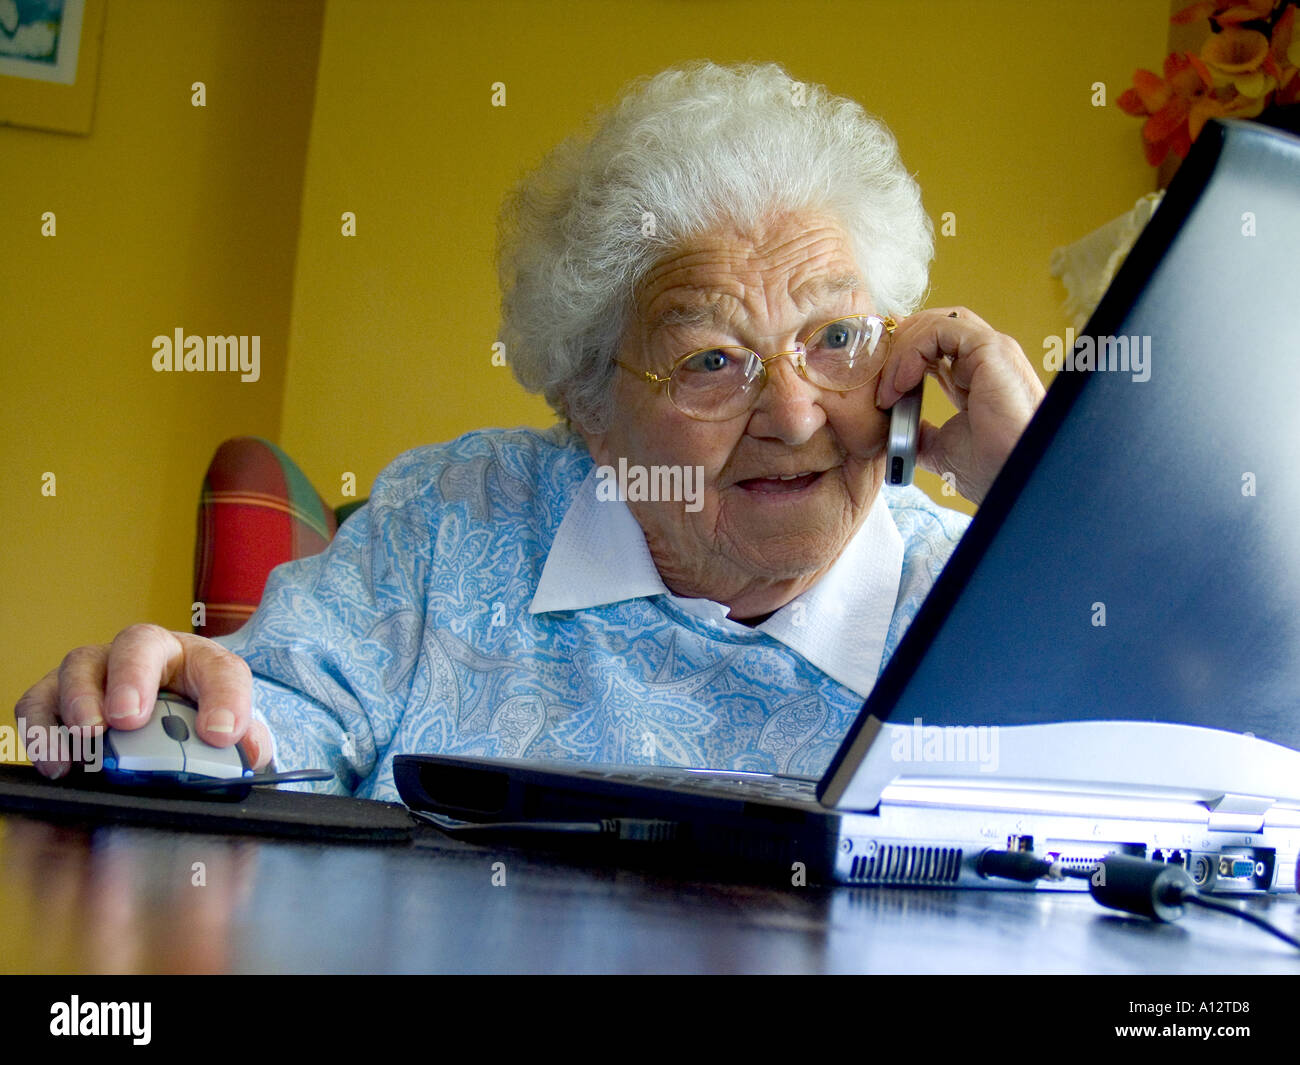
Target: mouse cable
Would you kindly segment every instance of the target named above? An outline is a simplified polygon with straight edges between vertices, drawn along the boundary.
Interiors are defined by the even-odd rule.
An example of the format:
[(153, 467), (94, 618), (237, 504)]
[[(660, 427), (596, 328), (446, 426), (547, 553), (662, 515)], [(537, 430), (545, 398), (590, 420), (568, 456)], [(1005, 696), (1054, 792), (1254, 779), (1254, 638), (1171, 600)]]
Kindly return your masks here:
[(1143, 916), (1159, 922), (1172, 922), (1182, 916), (1185, 904), (1239, 917), (1300, 950), (1300, 941), (1257, 915), (1200, 894), (1182, 866), (1155, 862), (1122, 854), (1110, 854), (1091, 867), (1075, 868), (1035, 857), (1032, 853), (986, 850), (976, 860), (976, 871), (983, 876), (1010, 879), (1028, 883), (1042, 878), (1057, 880), (1065, 878), (1088, 879), (1090, 892), (1096, 901), (1110, 908)]
[(320, 769), (302, 769), (266, 774), (266, 773), (243, 777), (217, 778), (202, 778), (175, 782), (178, 787), (198, 791), (217, 791), (286, 783), (331, 780), (336, 776), (332, 771)]

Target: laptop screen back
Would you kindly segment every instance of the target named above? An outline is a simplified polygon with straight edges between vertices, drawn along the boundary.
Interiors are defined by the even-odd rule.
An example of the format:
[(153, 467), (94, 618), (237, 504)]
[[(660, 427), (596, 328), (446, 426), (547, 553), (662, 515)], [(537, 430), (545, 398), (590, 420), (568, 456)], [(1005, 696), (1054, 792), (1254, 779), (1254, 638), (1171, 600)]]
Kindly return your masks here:
[[(1245, 732), (1297, 749), (1300, 740), (1300, 139), (1247, 123), (1209, 124), (1088, 325), (1074, 354), (1086, 368), (1063, 371), (866, 704), (867, 714), (901, 723), (1007, 725), (1091, 719), (1175, 722)], [(1026, 343), (1031, 360), (1046, 353)]]

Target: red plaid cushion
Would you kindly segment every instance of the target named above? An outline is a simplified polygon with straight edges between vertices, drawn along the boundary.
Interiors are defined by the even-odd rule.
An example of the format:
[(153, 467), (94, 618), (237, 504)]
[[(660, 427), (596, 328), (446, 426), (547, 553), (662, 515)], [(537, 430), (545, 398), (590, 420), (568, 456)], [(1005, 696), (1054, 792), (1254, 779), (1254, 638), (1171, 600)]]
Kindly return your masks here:
[(235, 632), (257, 608), (269, 572), (280, 563), (322, 552), (337, 531), (335, 516), (296, 465), (276, 445), (257, 437), (240, 437), (221, 444), (205, 476), (198, 514), (194, 579), (194, 600), (205, 604), (205, 625), (195, 626), (195, 633), (209, 637)]

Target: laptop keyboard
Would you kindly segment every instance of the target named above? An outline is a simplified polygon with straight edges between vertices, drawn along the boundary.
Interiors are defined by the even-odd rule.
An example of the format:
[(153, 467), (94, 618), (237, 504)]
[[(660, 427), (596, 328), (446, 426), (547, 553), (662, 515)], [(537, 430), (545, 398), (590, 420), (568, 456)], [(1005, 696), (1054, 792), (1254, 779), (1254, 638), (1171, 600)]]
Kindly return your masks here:
[(818, 805), (815, 780), (762, 774), (728, 773), (720, 771), (700, 771), (685, 769), (649, 769), (642, 771), (623, 769), (598, 770), (585, 768), (576, 771), (581, 775), (624, 784), (635, 784), (714, 795), (741, 800), (777, 799)]

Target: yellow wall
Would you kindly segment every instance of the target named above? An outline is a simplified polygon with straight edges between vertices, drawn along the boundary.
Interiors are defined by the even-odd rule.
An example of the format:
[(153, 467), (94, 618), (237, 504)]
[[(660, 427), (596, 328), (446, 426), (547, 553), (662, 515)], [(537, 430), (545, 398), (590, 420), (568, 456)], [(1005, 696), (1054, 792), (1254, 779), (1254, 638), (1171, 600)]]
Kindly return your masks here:
[[(1049, 253), (1116, 215), (1153, 186), (1133, 118), (1091, 105), (1092, 83), (1104, 81), (1112, 104), (1138, 66), (1157, 67), (1164, 54), (1168, 0), (1081, 0), (1077, 3), (730, 0), (385, 1), (309, 2), (110, 0), (94, 126), (88, 138), (0, 127), (0, 199), (8, 212), (0, 270), (0, 370), (6, 414), (0, 429), (0, 469), (4, 470), (0, 698), (6, 705), (77, 643), (104, 640), (133, 619), (187, 627), (196, 496), (202, 471), (220, 439), (249, 431), (279, 439), (334, 504), (342, 501), (341, 475), (355, 473), (360, 494), (398, 451), (484, 425), (548, 424), (550, 413), (490, 360), (498, 316), (492, 250), (497, 203), (522, 170), (632, 78), (690, 58), (780, 60), (795, 76), (856, 97), (892, 124), (934, 216), (955, 211), (958, 235), (939, 239), (932, 304), (967, 303), (1041, 359), (1043, 337), (1063, 330), (1061, 285), (1047, 274)], [(151, 337), (175, 328), (262, 336), (262, 380), (256, 384), (151, 372)], [(58, 211), (58, 237), (39, 237), (41, 211)], [(208, 107), (191, 108), (189, 85), (207, 82)], [(57, 472), (58, 497), (41, 497), (40, 475)], [(356, 211), (358, 236), (340, 235), (340, 213)], [(492, 83), (506, 83), (507, 107), (490, 107)]]
[[(189, 625), (196, 506), (201, 476), (219, 441), (236, 433), (278, 434), (302, 180), (323, 9), (321, 2), (114, 0), (107, 5), (94, 119), (88, 137), (0, 126), (0, 198), (6, 217), (0, 244), (0, 472), (0, 525), (6, 532), (0, 559), (0, 721), (8, 722), (13, 701), (76, 644), (104, 641), (130, 621), (154, 620), (179, 629)], [(152, 338), (180, 327), (188, 332), (261, 336), (261, 380), (250, 384), (206, 374), (156, 374), (152, 369)], [(207, 107), (192, 107), (190, 86), (204, 81)], [(41, 237), (41, 214), (55, 212), (56, 236)], [(55, 497), (41, 495), (43, 473), (55, 473)]]

